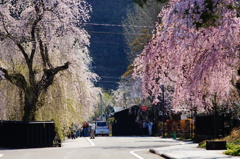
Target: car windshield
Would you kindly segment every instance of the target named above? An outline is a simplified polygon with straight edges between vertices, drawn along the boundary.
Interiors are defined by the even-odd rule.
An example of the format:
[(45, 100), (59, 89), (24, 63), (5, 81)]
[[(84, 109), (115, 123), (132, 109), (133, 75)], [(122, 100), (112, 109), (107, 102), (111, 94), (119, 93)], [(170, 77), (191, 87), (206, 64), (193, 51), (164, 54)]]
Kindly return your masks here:
[(97, 126), (107, 126), (107, 123), (105, 122), (99, 122), (98, 121)]

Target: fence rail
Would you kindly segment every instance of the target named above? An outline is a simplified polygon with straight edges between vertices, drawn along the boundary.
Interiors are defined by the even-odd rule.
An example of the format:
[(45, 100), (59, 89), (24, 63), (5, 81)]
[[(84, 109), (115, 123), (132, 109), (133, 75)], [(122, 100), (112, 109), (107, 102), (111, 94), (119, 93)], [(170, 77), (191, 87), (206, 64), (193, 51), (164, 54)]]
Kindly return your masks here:
[(2, 147), (17, 148), (27, 148), (48, 147), (52, 147), (53, 145), (53, 141), (56, 134), (54, 130), (55, 126), (54, 127), (54, 122), (51, 121), (47, 122), (33, 122), (13, 121), (0, 121), (0, 146)]

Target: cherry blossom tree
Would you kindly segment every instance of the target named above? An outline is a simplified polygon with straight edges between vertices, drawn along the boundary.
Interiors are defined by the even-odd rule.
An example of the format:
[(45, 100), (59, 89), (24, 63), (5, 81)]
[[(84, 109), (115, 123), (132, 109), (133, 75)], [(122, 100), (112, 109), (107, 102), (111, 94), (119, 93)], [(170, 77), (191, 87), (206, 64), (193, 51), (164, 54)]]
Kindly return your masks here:
[(118, 89), (113, 92), (113, 105), (116, 106), (120, 107), (127, 108), (131, 107), (135, 105), (151, 105), (151, 104), (150, 100), (143, 96), (142, 89), (141, 87), (142, 83), (141, 78), (135, 78), (132, 76), (133, 72), (133, 65), (129, 65), (128, 68), (128, 69), (121, 77), (121, 79), (119, 83)]
[[(114, 92), (114, 96), (113, 101), (114, 99), (114, 105), (119, 107), (128, 108), (134, 105), (142, 105), (147, 103), (146, 100), (144, 100), (144, 96), (142, 95), (141, 86), (141, 80), (139, 77), (137, 80), (130, 77), (124, 77), (119, 83), (118, 89), (115, 91)], [(148, 103), (149, 105), (150, 103), (150, 102)]]
[(173, 100), (172, 101), (173, 108), (178, 108), (192, 109), (197, 106), (198, 110), (204, 109), (207, 111), (212, 109), (215, 105), (221, 105), (229, 101), (236, 101), (231, 94), (236, 90), (239, 94), (240, 89), (239, 85), (240, 59), (239, 55), (240, 43), (240, 8), (238, 0), (171, 0), (158, 16), (161, 18), (161, 24), (157, 25), (157, 33), (153, 37), (150, 43), (145, 47), (143, 51), (135, 60), (135, 75), (141, 77), (143, 82), (143, 91), (146, 96), (152, 96), (155, 98), (154, 103), (159, 103), (158, 97), (161, 92), (160, 85), (167, 85), (174, 88)]
[[(75, 93), (80, 89), (86, 90), (93, 87), (91, 79), (95, 78), (96, 76), (90, 73), (88, 66), (89, 60), (88, 50), (86, 50), (87, 45), (89, 45), (89, 36), (82, 26), (82, 23), (88, 21), (91, 8), (84, 0), (33, 0), (29, 1), (21, 0), (2, 0), (0, 4), (0, 54), (0, 76), (2, 80), (8, 81), (8, 85), (13, 84), (17, 88), (22, 96), (23, 106), (23, 115), (22, 120), (28, 121), (31, 120), (36, 120), (36, 112), (45, 105), (41, 101), (44, 93), (52, 94), (54, 91), (47, 92), (49, 88), (55, 81), (63, 76), (62, 71), (66, 72), (66, 70), (72, 71), (72, 74), (68, 73), (69, 77), (61, 80), (58, 90), (67, 89), (67, 86), (71, 86)], [(92, 92), (87, 92), (88, 98), (94, 95)], [(74, 83), (78, 83), (77, 87), (73, 87)], [(85, 81), (89, 82), (86, 85)]]
[(68, 128), (74, 123), (74, 125), (78, 125), (84, 122), (89, 120), (89, 118), (93, 116), (97, 105), (99, 104), (99, 93), (101, 93), (101, 88), (95, 87), (93, 82), (97, 80), (98, 76), (90, 71), (89, 64), (92, 59), (91, 58), (88, 53), (88, 48), (81, 48), (78, 44), (74, 50), (72, 50), (71, 56), (67, 59), (72, 62), (70, 66), (67, 70), (56, 75), (56, 79), (51, 86), (43, 95), (39, 103), (45, 105), (38, 109), (36, 117), (37, 120), (44, 121), (54, 119), (55, 124), (61, 138), (64, 137), (63, 132), (61, 131), (63, 127)]

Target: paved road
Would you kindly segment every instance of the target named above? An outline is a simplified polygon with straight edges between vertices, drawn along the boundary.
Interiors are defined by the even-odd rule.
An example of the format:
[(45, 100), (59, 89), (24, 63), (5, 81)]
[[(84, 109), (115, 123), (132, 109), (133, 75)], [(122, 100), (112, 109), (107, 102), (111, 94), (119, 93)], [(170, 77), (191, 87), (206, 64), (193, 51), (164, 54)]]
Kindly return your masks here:
[(98, 137), (95, 139), (91, 140), (88, 138), (78, 138), (74, 140), (67, 140), (63, 143), (61, 148), (51, 148), (19, 149), (0, 149), (0, 159), (161, 159), (161, 157), (157, 155), (150, 153), (148, 149), (153, 148), (173, 145), (177, 144), (171, 140), (167, 140), (163, 141), (156, 137)]

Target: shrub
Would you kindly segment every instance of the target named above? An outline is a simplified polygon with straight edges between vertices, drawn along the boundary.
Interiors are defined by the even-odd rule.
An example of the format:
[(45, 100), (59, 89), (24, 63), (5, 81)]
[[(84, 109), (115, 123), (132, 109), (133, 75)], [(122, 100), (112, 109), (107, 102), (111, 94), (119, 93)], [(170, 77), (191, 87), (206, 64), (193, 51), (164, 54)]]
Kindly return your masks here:
[(206, 148), (206, 140), (201, 142), (200, 141), (198, 148)]
[(230, 135), (224, 138), (224, 140), (228, 141), (227, 142), (227, 148), (228, 150), (224, 152), (225, 154), (235, 156), (240, 156), (240, 128), (237, 128), (233, 130)]
[(240, 156), (240, 145), (234, 145), (236, 146), (231, 145), (230, 150), (228, 147), (228, 150), (224, 152), (225, 154), (230, 155), (236, 156)]

